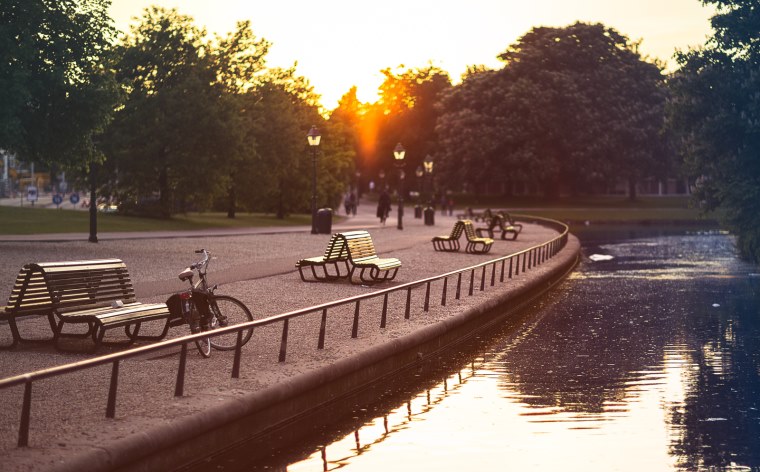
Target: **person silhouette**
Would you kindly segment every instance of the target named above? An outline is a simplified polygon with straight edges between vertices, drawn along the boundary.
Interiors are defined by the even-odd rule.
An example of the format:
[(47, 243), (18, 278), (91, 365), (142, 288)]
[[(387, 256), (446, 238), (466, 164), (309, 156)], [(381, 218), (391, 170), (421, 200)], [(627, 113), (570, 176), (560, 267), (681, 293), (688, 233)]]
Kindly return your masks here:
[(379, 217), (382, 224), (385, 225), (386, 220), (391, 210), (391, 200), (387, 190), (383, 189), (379, 197), (377, 211), (377, 216)]

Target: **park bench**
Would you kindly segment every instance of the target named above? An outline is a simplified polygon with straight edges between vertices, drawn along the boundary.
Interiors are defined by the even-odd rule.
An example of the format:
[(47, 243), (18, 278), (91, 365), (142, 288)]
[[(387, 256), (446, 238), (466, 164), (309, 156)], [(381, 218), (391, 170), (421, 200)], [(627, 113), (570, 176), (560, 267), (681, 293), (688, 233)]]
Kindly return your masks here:
[[(345, 242), (351, 269), (348, 276), (351, 283), (358, 284), (371, 284), (394, 279), (401, 264), (400, 260), (396, 258), (379, 258), (376, 253), (373, 241), (369, 233), (364, 230), (355, 230), (336, 234)], [(354, 273), (359, 269), (358, 280), (355, 280)]]
[(522, 231), (523, 225), (514, 221), (514, 220), (509, 213), (500, 210), (497, 214), (500, 218), (499, 226), (502, 232), (501, 239), (507, 239), (507, 235), (510, 234), (512, 235), (511, 240), (515, 240), (521, 231)]
[[(303, 281), (310, 281), (304, 276), (304, 267), (310, 267), (315, 281), (333, 280), (339, 278), (348, 277), (350, 273), (350, 268), (348, 262), (348, 252), (345, 238), (338, 234), (333, 234), (328, 244), (323, 256), (312, 257), (302, 259), (296, 262), (296, 266)], [(332, 265), (335, 269), (335, 274), (330, 274), (327, 269), (327, 265)], [(342, 274), (340, 268), (340, 264), (345, 264), (346, 268), (346, 273)], [(318, 275), (316, 268), (322, 268), (323, 275)]]
[(460, 248), (459, 240), (464, 230), (463, 220), (458, 220), (454, 225), (450, 234), (446, 235), (436, 236), (431, 239), (435, 250), (438, 251), (446, 251), (451, 252), (458, 251)]
[(494, 232), (496, 228), (501, 229), (501, 239), (506, 240), (506, 239), (515, 240), (522, 229), (522, 224), (514, 223), (509, 216), (505, 217), (503, 213), (500, 212), (485, 221), (488, 226), (476, 228), (475, 230), (477, 237), (485, 237), (494, 238)]
[(481, 237), (477, 236), (473, 223), (469, 220), (460, 220), (464, 228), (464, 233), (467, 239), (466, 252), (482, 254), (489, 252), (493, 244), (493, 238)]
[[(14, 347), (18, 342), (41, 341), (46, 339), (25, 339), (20, 335), (17, 318), (29, 315), (46, 315), (53, 333), (52, 340), (57, 349), (66, 350), (60, 343), (61, 338), (86, 338), (91, 335), (94, 344), (93, 351), (102, 345), (128, 345), (137, 340), (156, 340), (165, 337), (170, 325), (170, 313), (165, 303), (145, 304), (136, 301), (133, 286), (125, 264), (119, 259), (75, 261), (27, 264), (20, 270), (6, 306), (0, 317), (8, 321), (13, 337), (13, 343), (5, 348)], [(139, 336), (141, 323), (154, 320), (166, 320), (161, 335)], [(128, 339), (120, 342), (104, 341), (106, 331), (123, 326)], [(68, 324), (87, 324), (86, 333), (63, 333), (63, 327)]]
[(455, 223), (450, 235), (437, 236), (432, 238), (432, 242), (435, 250), (440, 251), (454, 252), (460, 249), (459, 239), (464, 232), (467, 240), (467, 244), (465, 248), (466, 252), (473, 253), (486, 253), (490, 251), (494, 239), (478, 236), (471, 220), (460, 220)]

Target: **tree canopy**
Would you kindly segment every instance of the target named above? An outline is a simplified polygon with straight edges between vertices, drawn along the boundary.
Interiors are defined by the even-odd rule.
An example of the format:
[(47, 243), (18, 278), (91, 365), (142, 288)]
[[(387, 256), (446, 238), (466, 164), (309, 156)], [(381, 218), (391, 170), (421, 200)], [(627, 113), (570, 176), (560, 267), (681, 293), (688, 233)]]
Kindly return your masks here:
[(680, 68), (671, 81), (673, 96), (670, 108), (670, 125), (678, 133), (680, 148), (690, 171), (698, 180), (696, 196), (707, 210), (722, 209), (725, 216), (725, 223), (736, 232), (738, 246), (743, 256), (760, 262), (760, 139), (760, 13), (760, 6), (756, 0), (703, 0), (704, 4), (714, 4), (718, 13), (710, 20), (715, 31), (704, 47), (676, 55)]
[(17, 155), (20, 159), (80, 169), (100, 157), (93, 139), (106, 125), (118, 96), (114, 81), (105, 66), (115, 32), (107, 12), (110, 0), (2, 0), (0, 8), (0, 104), (0, 147)]
[(459, 86), (452, 89), (443, 99), (437, 128), (440, 144), (442, 178), (453, 188), (459, 180), (476, 191), (490, 182), (509, 184), (522, 180), (539, 181), (545, 195), (555, 197), (563, 190), (575, 193), (606, 184), (621, 176), (629, 180), (632, 188), (638, 179), (666, 169), (666, 156), (661, 133), (666, 92), (660, 66), (642, 59), (635, 44), (613, 29), (597, 24), (579, 23), (561, 28), (535, 27), (498, 57), (506, 64), (503, 69), (496, 71), (473, 69)]

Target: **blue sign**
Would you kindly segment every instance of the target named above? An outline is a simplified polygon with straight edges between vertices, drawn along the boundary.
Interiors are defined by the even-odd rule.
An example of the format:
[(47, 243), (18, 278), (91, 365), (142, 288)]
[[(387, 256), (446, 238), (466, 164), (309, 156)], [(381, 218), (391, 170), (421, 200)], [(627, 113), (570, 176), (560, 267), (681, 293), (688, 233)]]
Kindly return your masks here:
[(63, 199), (63, 197), (59, 194), (57, 194), (53, 196), (53, 203), (57, 205), (59, 205), (62, 203)]
[(76, 193), (72, 193), (69, 198), (71, 204), (76, 205), (79, 201), (79, 195)]

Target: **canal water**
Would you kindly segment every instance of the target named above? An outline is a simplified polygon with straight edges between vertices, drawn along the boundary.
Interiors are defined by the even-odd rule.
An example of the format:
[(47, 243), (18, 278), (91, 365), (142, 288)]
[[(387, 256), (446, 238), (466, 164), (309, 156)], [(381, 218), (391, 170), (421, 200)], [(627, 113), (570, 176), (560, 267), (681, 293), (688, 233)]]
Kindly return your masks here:
[[(342, 469), (359, 471), (464, 470), (661, 471), (724, 470), (731, 471), (760, 470), (760, 268), (737, 260), (729, 234), (671, 229), (667, 231), (639, 230), (581, 232), (584, 260), (570, 278), (517, 319), (432, 364), (410, 372), (345, 405), (352, 410), (347, 419), (326, 428), (316, 419), (311, 437), (286, 450), (276, 447), (252, 463), (245, 452), (218, 458), (204, 466), (226, 471), (241, 470), (317, 471)], [(248, 452), (272, 445), (272, 436), (262, 443), (249, 445)]]

